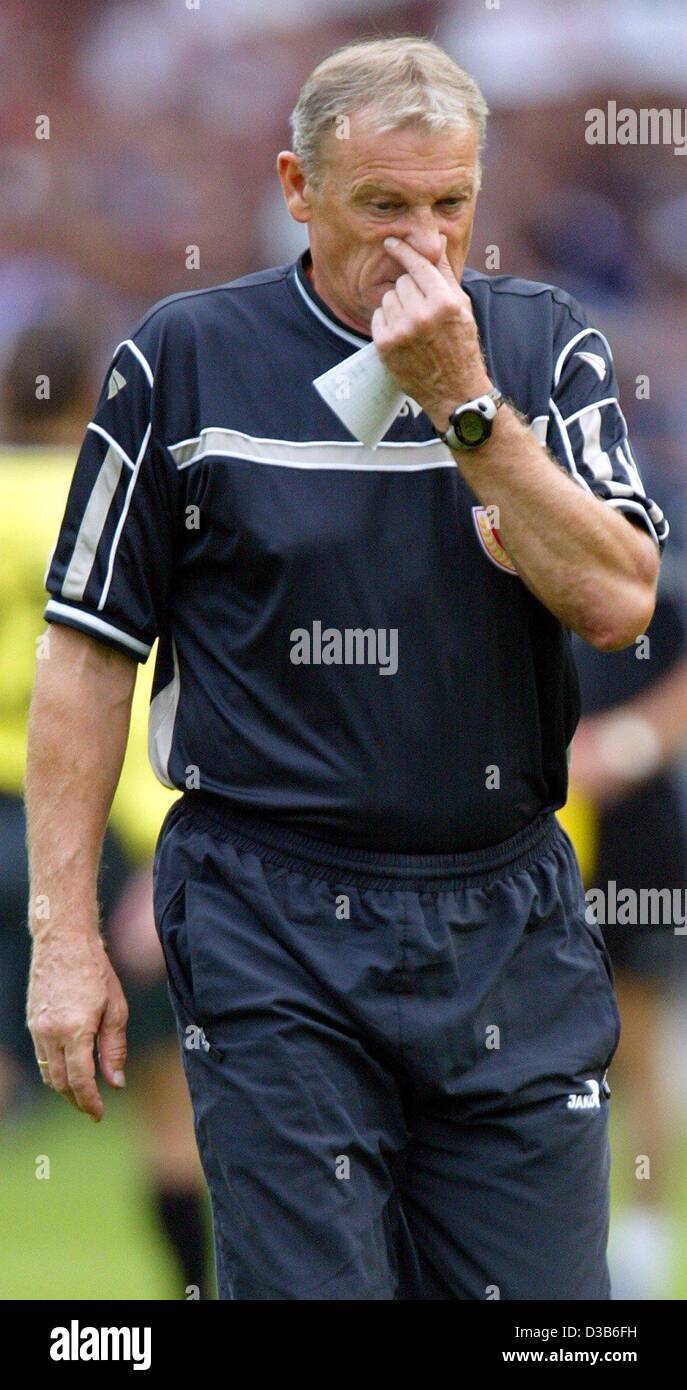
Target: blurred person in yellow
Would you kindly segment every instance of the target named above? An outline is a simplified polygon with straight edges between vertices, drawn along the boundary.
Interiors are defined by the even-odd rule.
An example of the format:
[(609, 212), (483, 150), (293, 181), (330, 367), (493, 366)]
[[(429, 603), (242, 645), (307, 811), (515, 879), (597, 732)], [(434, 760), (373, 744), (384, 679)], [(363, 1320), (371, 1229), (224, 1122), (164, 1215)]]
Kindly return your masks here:
[(578, 640), (574, 645), (581, 689), (583, 716), (573, 739), (568, 803), (558, 816), (575, 843), (587, 893), (588, 908), (602, 928), (613, 965), (622, 1025), (620, 1045), (609, 1074), (624, 1098), (630, 1161), (624, 1186), (624, 1203), (612, 1221), (609, 1254), (615, 1298), (641, 1300), (669, 1297), (677, 1249), (670, 1207), (670, 1097), (661, 1042), (661, 1024), (671, 992), (684, 989), (687, 973), (684, 908), (687, 879), (687, 832), (683, 802), (674, 775), (677, 760), (687, 751), (687, 640), (683, 597), (667, 569), (662, 572), (654, 619), (634, 647), (599, 658), (597, 651)]
[[(23, 1016), (30, 954), (26, 920), (28, 881), (22, 794), (28, 709), (35, 659), (48, 659), (50, 634), (42, 624), (44, 573), (64, 510), (77, 447), (88, 410), (97, 343), (84, 318), (74, 317), (26, 329), (17, 339), (5, 372), (3, 387), (3, 441), (0, 445), (0, 877), (3, 886), (0, 901), (0, 1117), (22, 1099), (29, 1100), (36, 1070), (34, 1052)], [(130, 1011), (131, 1091), (138, 1108), (152, 1200), (190, 1296), (205, 1290), (205, 1225), (202, 1181), (159, 945), (154, 928), (149, 863), (159, 823), (171, 799), (149, 769), (146, 747), (150, 668), (139, 683), (133, 708), (131, 739), (111, 813), (101, 869), (100, 895), (108, 948), (126, 982)]]

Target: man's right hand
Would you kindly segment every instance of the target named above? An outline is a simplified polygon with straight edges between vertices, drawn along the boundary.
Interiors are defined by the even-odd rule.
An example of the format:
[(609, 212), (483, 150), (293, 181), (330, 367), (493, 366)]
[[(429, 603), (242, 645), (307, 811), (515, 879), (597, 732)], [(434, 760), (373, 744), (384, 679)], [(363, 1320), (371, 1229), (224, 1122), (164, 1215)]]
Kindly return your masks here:
[(42, 1080), (96, 1122), (102, 1119), (104, 1109), (95, 1078), (94, 1044), (97, 1038), (100, 1070), (107, 1084), (117, 1089), (125, 1085), (127, 1003), (121, 986), (107, 955), (103, 941), (95, 928), (86, 932), (74, 930), (37, 936), (34, 940), (27, 1003), (27, 1023), (33, 1039), (37, 1059), (48, 1063), (41, 1068)]
[[(104, 1115), (95, 1077), (94, 1044), (97, 1038), (102, 1077), (111, 1087), (123, 1087), (128, 1011), (122, 988), (107, 955), (99, 930), (96, 891), (100, 854), (108, 816), (124, 758), (136, 672), (135, 660), (72, 628), (55, 626), (47, 635), (47, 650), (38, 662), (30, 714), (26, 780), (26, 798), (31, 885), (29, 924), (34, 943), (27, 1006), (27, 1020), (45, 1082), (98, 1122)], [(49, 916), (39, 919), (38, 903), (49, 903)]]

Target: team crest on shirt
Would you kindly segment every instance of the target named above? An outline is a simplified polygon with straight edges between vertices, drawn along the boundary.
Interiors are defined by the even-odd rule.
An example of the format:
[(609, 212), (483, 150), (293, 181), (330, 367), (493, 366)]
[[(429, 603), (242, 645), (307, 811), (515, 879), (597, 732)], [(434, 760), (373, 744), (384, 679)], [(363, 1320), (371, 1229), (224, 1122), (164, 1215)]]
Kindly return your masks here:
[(493, 509), (482, 506), (473, 506), (472, 511), (476, 531), (482, 546), (489, 559), (499, 568), (513, 575), (517, 575), (517, 571), (506, 551), (501, 540), (494, 518), (490, 514)]

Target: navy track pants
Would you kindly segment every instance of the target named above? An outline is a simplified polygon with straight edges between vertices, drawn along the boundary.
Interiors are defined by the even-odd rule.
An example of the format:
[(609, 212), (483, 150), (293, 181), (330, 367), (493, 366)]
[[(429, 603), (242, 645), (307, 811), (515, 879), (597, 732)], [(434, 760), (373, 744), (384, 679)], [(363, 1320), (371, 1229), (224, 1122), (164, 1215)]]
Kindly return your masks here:
[(571, 843), (552, 815), (543, 817), (502, 845), (468, 855), (380, 855), (343, 849), (265, 822), (230, 815), (220, 800), (189, 793), (172, 807), (160, 834), (155, 864), (155, 907), (195, 1120), (197, 1141), (212, 1201), (219, 1298), (243, 1300), (608, 1299), (608, 1087), (604, 1076), (618, 1043), (619, 1021), (610, 965), (600, 929), (586, 921), (582, 884)]

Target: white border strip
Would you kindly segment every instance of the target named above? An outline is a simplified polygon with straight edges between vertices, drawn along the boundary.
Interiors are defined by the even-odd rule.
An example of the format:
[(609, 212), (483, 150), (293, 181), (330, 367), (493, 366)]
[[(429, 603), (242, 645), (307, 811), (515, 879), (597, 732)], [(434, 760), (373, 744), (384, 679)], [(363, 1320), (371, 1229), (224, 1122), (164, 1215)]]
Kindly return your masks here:
[(578, 419), (586, 412), (593, 409), (600, 409), (606, 405), (613, 404), (617, 407), (618, 413), (626, 431), (627, 425), (617, 397), (611, 397), (595, 401), (590, 401), (587, 405), (565, 417), (564, 422), (566, 426)]
[(549, 404), (562, 441), (568, 463), (573, 480), (585, 490), (593, 495), (593, 491), (588, 482), (578, 471), (566, 427), (560, 412), (552, 397)]
[(159, 691), (151, 701), (149, 708), (148, 729), (148, 756), (150, 764), (157, 778), (163, 785), (173, 788), (174, 784), (169, 776), (169, 765), (174, 739), (174, 729), (181, 693), (179, 664), (176, 643), (172, 637), (173, 675), (171, 681)]
[(301, 282), (300, 275), (296, 269), (294, 276), (297, 288), (305, 304), (315, 317), (334, 333), (341, 338), (357, 347), (362, 347), (370, 345), (368, 339), (341, 328), (330, 319), (310, 297)]
[(120, 452), (109, 446), (106, 451), (87, 502), (82, 514), (78, 531), (70, 559), (60, 589), (61, 594), (65, 599), (82, 600), (94, 566), (96, 554), (102, 538), (111, 506), (123, 474), (123, 462)]
[(121, 458), (124, 464), (132, 471), (135, 466), (124, 449), (110, 434), (94, 421), (91, 421), (87, 426), (87, 430), (93, 431), (102, 437), (108, 444)]
[(152, 644), (147, 645), (123, 632), (107, 622), (84, 611), (59, 602), (51, 598), (46, 605), (45, 614), (50, 613), (58, 617), (69, 617), (86, 627), (105, 636), (111, 637), (141, 656), (148, 656), (152, 648)]
[(632, 482), (635, 492), (642, 496), (646, 496), (646, 492), (635, 460), (629, 445), (627, 435), (616, 447), (616, 457), (620, 465), (625, 471), (626, 475)]
[(577, 334), (568, 342), (559, 355), (554, 369), (553, 388), (558, 386), (565, 361), (574, 346), (588, 336), (592, 335), (598, 337), (606, 347), (609, 359), (608, 368), (612, 370), (613, 358), (609, 342), (602, 332), (593, 327), (587, 327)]
[(145, 357), (136, 344), (130, 339), (125, 339), (116, 348), (112, 356), (113, 363), (120, 350), (125, 347), (136, 357), (143, 369), (151, 389), (154, 383), (154, 378), (152, 370)]
[[(234, 458), (267, 465), (319, 470), (394, 472), (417, 471), (440, 467), (455, 467), (454, 459), (446, 445), (436, 438), (425, 441), (399, 442), (380, 444), (375, 451), (358, 442), (334, 441), (288, 441), (254, 437), (241, 432), (219, 427), (208, 427), (196, 438), (183, 440), (168, 447), (178, 469), (185, 468), (209, 456)], [(418, 450), (424, 455), (421, 461), (416, 461)]]
[[(395, 464), (390, 463), (342, 462), (323, 463), (303, 460), (287, 461), (282, 459), (254, 457), (241, 455), (245, 461), (286, 468), (316, 471), (350, 471), (388, 473), (398, 474), (449, 468), (455, 468), (456, 464), (452, 459), (440, 462), (401, 463)], [(219, 458), (223, 457), (236, 459), (236, 452), (207, 449), (202, 451), (187, 462), (178, 466), (180, 470), (191, 466), (207, 457)]]
[[(625, 513), (632, 512), (636, 514), (641, 518), (650, 534), (657, 545), (660, 545), (657, 532), (647, 509), (641, 503), (619, 498), (610, 497), (601, 499), (605, 505), (619, 510)], [(665, 535), (667, 539), (667, 530)]]
[(135, 487), (151, 433), (151, 425), (149, 424), (144, 435), (134, 469), (131, 476), (120, 518), (119, 519), (111, 547), (106, 576), (98, 606), (99, 611), (104, 607), (109, 591), (117, 549)]
[(585, 411), (578, 423), (583, 437), (582, 462), (591, 472), (596, 480), (607, 481), (613, 479), (613, 465), (607, 452), (602, 449), (601, 444), (602, 418), (601, 413), (597, 408), (590, 412)]

